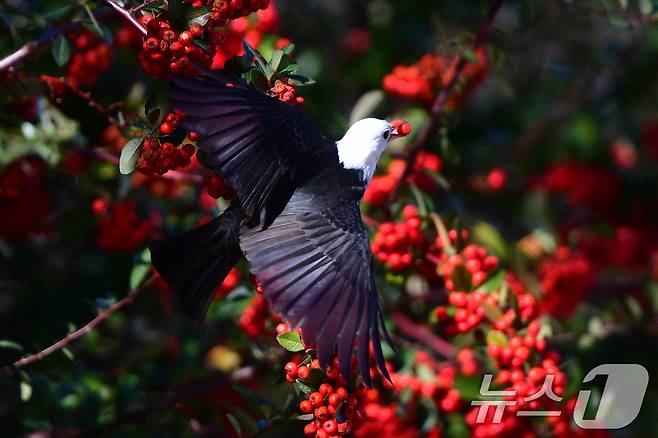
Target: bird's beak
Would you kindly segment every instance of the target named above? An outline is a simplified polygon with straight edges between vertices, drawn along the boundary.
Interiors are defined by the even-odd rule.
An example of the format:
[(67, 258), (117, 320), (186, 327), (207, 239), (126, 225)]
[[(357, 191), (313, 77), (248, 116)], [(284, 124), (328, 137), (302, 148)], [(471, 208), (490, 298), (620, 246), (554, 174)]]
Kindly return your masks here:
[(389, 123), (393, 128), (390, 139), (393, 139), (407, 136), (411, 132), (412, 128), (410, 124), (403, 120), (398, 119), (393, 121)]

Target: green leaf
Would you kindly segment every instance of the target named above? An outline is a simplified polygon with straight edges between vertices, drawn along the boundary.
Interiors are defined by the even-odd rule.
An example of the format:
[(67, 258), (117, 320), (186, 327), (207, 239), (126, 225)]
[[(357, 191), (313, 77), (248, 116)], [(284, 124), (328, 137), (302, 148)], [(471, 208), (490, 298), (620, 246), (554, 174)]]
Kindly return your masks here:
[(289, 332), (277, 335), (277, 340), (280, 345), (287, 350), (292, 352), (296, 352), (304, 350), (304, 346), (302, 342), (299, 334), (295, 331), (291, 331)]
[(68, 61), (70, 57), (71, 53), (71, 48), (69, 43), (63, 35), (59, 35), (54, 42), (52, 48), (51, 52), (54, 59), (56, 63), (60, 66), (64, 66)]
[(113, 43), (113, 33), (108, 27), (101, 23), (85, 23), (85, 27), (92, 31), (93, 33), (107, 42), (111, 44)]
[(486, 335), (486, 339), (487, 345), (498, 345), (503, 347), (507, 345), (507, 338), (504, 333), (498, 330), (493, 329), (488, 331)]
[(293, 52), (295, 48), (295, 44), (291, 43), (281, 49), (281, 50), (284, 54), (289, 55)]
[(492, 276), (483, 284), (476, 289), (481, 290), (488, 293), (494, 292), (494, 291), (499, 289), (502, 285), (504, 280), (504, 271), (501, 269)]
[(299, 389), (306, 394), (310, 394), (315, 391), (314, 390), (310, 385), (303, 381), (297, 378), (296, 383)]
[(72, 351), (67, 347), (63, 347), (62, 349), (62, 353), (71, 361), (74, 361), (74, 355)]
[(458, 390), (465, 401), (479, 400), (481, 398), (480, 389), (482, 380), (482, 376), (477, 376), (469, 377), (462, 375), (456, 375), (454, 379), (453, 384), (454, 388)]
[(19, 344), (16, 342), (9, 340), (0, 340), (0, 348), (12, 349), (21, 352), (23, 351), (23, 347)]
[(235, 416), (230, 413), (226, 413), (226, 416), (231, 424), (238, 437), (242, 437), (242, 431), (239, 423)]
[(275, 71), (272, 67), (263, 57), (259, 52), (255, 49), (245, 40), (242, 41), (245, 55), (250, 62), (254, 63), (258, 68), (265, 76), (269, 80), (271, 79)]
[(29, 401), (32, 395), (32, 386), (28, 383), (24, 381), (20, 383), (20, 396), (22, 401), (25, 402)]
[(273, 69), (276, 71), (278, 70), (282, 60), (284, 56), (284, 52), (281, 50), (275, 50), (272, 55), (272, 58), (270, 63)]
[(136, 137), (138, 138), (133, 138), (128, 141), (122, 150), (119, 163), (119, 169), (121, 174), (128, 175), (134, 171), (141, 152), (141, 147), (144, 141), (144, 137)]
[(130, 289), (133, 290), (137, 289), (144, 280), (148, 275), (151, 270), (151, 264), (139, 263), (134, 266), (131, 272), (129, 281)]
[(509, 249), (504, 239), (494, 226), (486, 222), (478, 222), (473, 228), (473, 240), (477, 243), (481, 244), (501, 259), (506, 260), (509, 258)]
[(288, 79), (288, 83), (292, 85), (301, 86), (305, 86), (315, 84), (316, 81), (312, 79), (299, 75), (295, 74), (291, 74), (286, 76)]
[(191, 9), (187, 12), (185, 17), (187, 22), (188, 29), (194, 23), (204, 26), (210, 20), (211, 6), (199, 6)]

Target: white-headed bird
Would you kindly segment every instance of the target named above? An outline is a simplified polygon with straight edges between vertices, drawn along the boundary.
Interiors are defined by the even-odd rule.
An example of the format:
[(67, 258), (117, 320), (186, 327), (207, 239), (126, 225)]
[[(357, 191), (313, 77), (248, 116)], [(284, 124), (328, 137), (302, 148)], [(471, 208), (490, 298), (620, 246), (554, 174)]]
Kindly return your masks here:
[(362, 379), (370, 386), (370, 346), (372, 342), (376, 362), (383, 375), (390, 380), (381, 348), (380, 331), (388, 338), (383, 322), (382, 311), (373, 276), (373, 263), (367, 235), (361, 219), (360, 202), (380, 156), (391, 140), (409, 134), (411, 126), (402, 120), (392, 122), (371, 118), (355, 122), (339, 141), (330, 140), (315, 129), (301, 110), (268, 95), (238, 80), (217, 72), (208, 72), (201, 78), (177, 77), (171, 80), (170, 105), (186, 114), (182, 126), (201, 135), (199, 146), (217, 173), (236, 192), (236, 198), (228, 209), (212, 221), (183, 235), (151, 244), (152, 259), (157, 271), (180, 297), (183, 308), (198, 324), (202, 323), (217, 286), (243, 256), (272, 307), (292, 329), (300, 327), (305, 344), (316, 342), (319, 365), (326, 368), (335, 348), (343, 377), (350, 380), (352, 356), (355, 351)]

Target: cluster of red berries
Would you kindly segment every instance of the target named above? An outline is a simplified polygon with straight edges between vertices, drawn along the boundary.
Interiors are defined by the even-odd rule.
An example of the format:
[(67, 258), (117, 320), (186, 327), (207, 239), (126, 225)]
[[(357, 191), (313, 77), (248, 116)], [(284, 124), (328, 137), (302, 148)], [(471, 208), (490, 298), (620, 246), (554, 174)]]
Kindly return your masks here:
[(191, 164), (191, 157), (195, 154), (196, 150), (195, 146), (189, 143), (179, 145), (177, 148), (173, 143), (167, 142), (161, 143), (158, 138), (148, 137), (144, 140), (142, 148), (141, 155), (137, 162), (136, 169), (147, 175), (151, 175), (155, 174), (162, 175), (169, 171), (185, 167)]
[(26, 162), (22, 160), (16, 160), (11, 163), (4, 171), (0, 177), (0, 201), (6, 201), (17, 200), (22, 196), (33, 186), (39, 183), (41, 179), (41, 175), (44, 167), (42, 161), (33, 161), (39, 167), (34, 167), (30, 162)]
[(131, 252), (140, 247), (144, 242), (152, 233), (152, 226), (150, 221), (140, 217), (137, 210), (137, 205), (135, 201), (130, 199), (124, 200), (111, 204), (105, 199), (99, 198), (92, 203), (92, 211), (98, 216), (99, 230), (97, 238), (98, 245), (103, 249), (108, 251), (127, 252)]
[(235, 198), (235, 193), (232, 188), (225, 183), (215, 172), (210, 171), (205, 174), (203, 178), (202, 183), (211, 197), (217, 199), (221, 197), (228, 200), (231, 200)]
[[(382, 82), (383, 89), (389, 94), (410, 99), (415, 99), (429, 103), (434, 99), (437, 89), (446, 86), (451, 81), (461, 57), (449, 58), (432, 54), (426, 54), (416, 63), (410, 66), (401, 65), (394, 67), (390, 74), (386, 75)], [(459, 92), (453, 92), (447, 104), (448, 107), (454, 107), (458, 105), (462, 98), (470, 92), (483, 78), (488, 65), (488, 58), (485, 50), (481, 48), (475, 51), (477, 62), (468, 62), (464, 68), (459, 80)]]
[(266, 323), (271, 312), (265, 298), (260, 294), (256, 294), (249, 305), (243, 312), (238, 321), (239, 326), (250, 338), (257, 338), (265, 334), (266, 334)]
[[(355, 438), (393, 437), (400, 438), (418, 438), (421, 434), (414, 422), (413, 414), (416, 409), (411, 409), (414, 402), (410, 401), (403, 406), (397, 403), (393, 403), (384, 405), (378, 390), (374, 389), (368, 391), (366, 395), (365, 416), (363, 424), (354, 434)], [(439, 427), (435, 427), (421, 435), (430, 438), (438, 438), (441, 437)], [(402, 413), (405, 418), (400, 418)]]
[(468, 332), (480, 324), (485, 317), (485, 311), (483, 305), (495, 306), (498, 304), (496, 298), (481, 291), (476, 291), (471, 294), (460, 292), (451, 292), (448, 296), (448, 301), (451, 307), (439, 306), (434, 309), (434, 316), (437, 322), (442, 323), (446, 323), (444, 330), (447, 334), (451, 335)]
[(304, 98), (300, 96), (296, 96), (296, 89), (293, 85), (287, 84), (280, 80), (277, 80), (272, 88), (270, 89), (269, 94), (274, 97), (275, 97), (284, 102), (292, 104), (294, 106), (301, 106), (304, 102)]
[(422, 250), (426, 243), (425, 237), (421, 230), (422, 222), (418, 214), (417, 208), (412, 205), (408, 205), (403, 208), (402, 212), (403, 222), (394, 223), (392, 222), (385, 222), (380, 225), (371, 243), (372, 252), (379, 261), (386, 264), (391, 271), (396, 272), (400, 272), (412, 267), (414, 260), (413, 248)]
[(414, 365), (417, 371), (423, 367), (425, 371), (424, 375), (434, 374), (434, 379), (420, 378), (416, 373), (404, 372), (391, 372), (393, 384), (393, 390), (398, 396), (402, 396), (403, 392), (410, 391), (411, 395), (407, 403), (408, 414), (413, 416), (420, 399), (423, 398), (432, 399), (435, 405), (445, 412), (454, 412), (458, 410), (462, 403), (461, 395), (458, 390), (454, 388), (454, 381), (457, 371), (454, 365), (440, 364), (425, 352), (419, 350), (415, 356)]
[(147, 30), (147, 34), (143, 40), (142, 49), (138, 56), (138, 60), (143, 70), (148, 74), (155, 77), (165, 78), (171, 73), (177, 74), (181, 73), (192, 74), (194, 69), (190, 61), (194, 61), (207, 66), (211, 64), (211, 57), (199, 46), (192, 41), (203, 36), (203, 27), (197, 23), (193, 23), (190, 28), (179, 33), (173, 30), (167, 20), (154, 17), (150, 15), (145, 15), (141, 19)]
[[(483, 284), (489, 274), (498, 267), (498, 260), (496, 256), (489, 255), (486, 249), (478, 246), (474, 244), (470, 244), (465, 247), (461, 253), (457, 253), (449, 256), (444, 252), (441, 257), (442, 261), (439, 267), (439, 273), (444, 279), (446, 289), (450, 291), (460, 291), (471, 290)], [(443, 243), (439, 235), (436, 242), (437, 246), (441, 246)], [(456, 230), (451, 230), (452, 234), (456, 237)]]
[(542, 293), (542, 309), (554, 316), (568, 316), (591, 290), (596, 282), (596, 273), (588, 259), (566, 247), (559, 247), (552, 256), (544, 258), (541, 263), (539, 269)]
[[(242, 17), (231, 20), (228, 25), (220, 31), (211, 31), (208, 38), (209, 42), (215, 45), (215, 52), (212, 64), (212, 69), (218, 69), (223, 68), (226, 61), (236, 56), (244, 54), (243, 49), (242, 41), (245, 40), (253, 47), (259, 47), (262, 41), (263, 34), (275, 32), (279, 25), (279, 21), (278, 14), (273, 2), (270, 2), (269, 6), (265, 9), (257, 11), (256, 13), (248, 17)], [(277, 50), (284, 47), (291, 42), (284, 38), (280, 38), (276, 45)]]
[(238, 269), (234, 267), (232, 268), (219, 286), (215, 293), (214, 298), (216, 300), (220, 300), (230, 293), (237, 287), (240, 282), (240, 275)]
[(197, 4), (213, 4), (210, 14), (210, 21), (216, 26), (225, 26), (229, 21), (240, 17), (244, 17), (254, 12), (268, 8), (271, 0), (226, 0), (217, 2), (212, 0), (200, 1), (198, 0), (193, 3), (196, 7)]
[[(374, 206), (384, 206), (388, 201), (393, 190), (405, 173), (406, 163), (404, 160), (397, 159), (390, 162), (387, 168), (387, 174), (373, 177), (370, 182), (364, 196), (364, 202)], [(439, 156), (430, 152), (420, 151), (416, 157), (414, 164), (413, 170), (407, 180), (410, 183), (414, 184), (423, 190), (428, 192), (436, 188), (437, 184), (429, 173), (439, 173), (442, 167), (442, 162)]]
[(607, 211), (615, 206), (622, 189), (622, 183), (615, 173), (601, 167), (574, 161), (555, 164), (546, 172), (541, 180), (542, 184), (548, 191), (566, 194), (572, 205), (584, 207), (595, 212)]
[(23, 237), (28, 233), (33, 232), (47, 231), (49, 228), (44, 219), (53, 211), (53, 204), (45, 189), (44, 179), (47, 167), (44, 161), (35, 157), (17, 159), (10, 163), (0, 175), (0, 237), (13, 239)]
[(614, 231), (614, 235), (608, 236), (588, 233), (584, 230), (573, 230), (577, 241), (576, 248), (599, 270), (613, 267), (617, 269), (621, 268), (630, 271), (642, 270), (646, 267), (646, 263), (658, 249), (658, 235), (652, 230), (648, 230), (632, 226), (618, 226)]
[(304, 428), (305, 435), (311, 437), (322, 438), (348, 435), (358, 429), (362, 424), (364, 414), (363, 410), (366, 388), (361, 386), (355, 391), (349, 392), (340, 374), (338, 361), (336, 357), (326, 370), (321, 370), (317, 359), (298, 363), (290, 361), (285, 366), (286, 380), (293, 382), (298, 380), (310, 385), (310, 373), (318, 373), (323, 375), (322, 381), (317, 390), (308, 394), (308, 398), (299, 403), (299, 410), (305, 414), (313, 414), (313, 419)]
[(71, 33), (67, 35), (73, 46), (73, 50), (68, 64), (66, 78), (67, 82), (73, 87), (92, 87), (97, 81), (101, 74), (105, 72), (111, 65), (114, 55), (112, 47), (110, 44), (94, 35), (92, 32), (81, 26), (75, 33)]

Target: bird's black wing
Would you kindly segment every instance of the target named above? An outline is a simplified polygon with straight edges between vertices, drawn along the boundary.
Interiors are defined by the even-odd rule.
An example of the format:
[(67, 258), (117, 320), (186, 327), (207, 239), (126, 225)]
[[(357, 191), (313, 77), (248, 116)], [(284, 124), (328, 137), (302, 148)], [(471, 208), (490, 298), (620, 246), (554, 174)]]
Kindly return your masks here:
[(274, 310), (282, 314), (292, 328), (301, 327), (304, 341), (308, 344), (316, 340), (318, 358), (321, 366), (326, 366), (336, 345), (342, 375), (348, 380), (351, 373), (351, 361), (355, 340), (358, 363), (364, 381), (370, 386), (369, 348), (371, 340), (378, 368), (390, 380), (384, 361), (379, 333), (380, 327), (388, 338), (383, 323), (379, 298), (375, 286), (372, 270), (372, 256), (360, 214), (359, 201), (363, 193), (363, 182), (356, 172), (343, 170), (320, 175), (298, 189), (283, 213), (265, 230), (243, 228), (241, 235), (241, 246), (252, 272), (263, 289), (264, 296), (269, 300)]
[(187, 114), (182, 123), (186, 129), (202, 134), (199, 146), (218, 173), (235, 191), (246, 215), (252, 223), (268, 226), (283, 209), (297, 186), (324, 167), (338, 163), (335, 143), (322, 136), (312, 125), (302, 111), (265, 94), (250, 86), (240, 79), (232, 78), (220, 72), (204, 70), (205, 75), (199, 78), (181, 77), (172, 77), (169, 95), (172, 106)]

